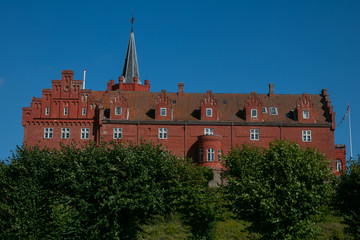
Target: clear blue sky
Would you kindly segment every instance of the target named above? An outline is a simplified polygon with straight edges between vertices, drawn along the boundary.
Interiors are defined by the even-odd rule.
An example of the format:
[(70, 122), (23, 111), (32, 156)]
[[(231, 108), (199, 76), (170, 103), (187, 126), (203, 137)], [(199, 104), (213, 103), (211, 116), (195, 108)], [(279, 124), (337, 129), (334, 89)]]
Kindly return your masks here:
[[(329, 0), (287, 1), (239, 1), (193, 1), (184, 0), (178, 1), (105, 1), (73, 1), (0, 0), (0, 98), (2, 105), (0, 121), (2, 127), (0, 142), (0, 159), (6, 159), (17, 146), (22, 144), (23, 128), (21, 124), (22, 108), (29, 106), (33, 96), (41, 98), (42, 88), (51, 88), (51, 79), (60, 79), (62, 69), (75, 70), (75, 79), (82, 79), (82, 69), (87, 69), (86, 87), (95, 90), (106, 90), (106, 81), (118, 78), (121, 74), (131, 26), (130, 21), (132, 9), (137, 20), (134, 27), (141, 80), (149, 79), (152, 91), (166, 90), (172, 92), (177, 91), (177, 82), (185, 82), (185, 92), (205, 92), (209, 90), (219, 93), (267, 93), (270, 81), (275, 84), (275, 94), (300, 94), (304, 92), (311, 94), (320, 94), (322, 88), (327, 88), (336, 112), (336, 123), (340, 121), (350, 101), (354, 157), (360, 152), (360, 114), (359, 101), (360, 82), (360, 1), (333, 1)], [(347, 120), (335, 130), (335, 142), (347, 145), (348, 154), (350, 152), (348, 124)]]

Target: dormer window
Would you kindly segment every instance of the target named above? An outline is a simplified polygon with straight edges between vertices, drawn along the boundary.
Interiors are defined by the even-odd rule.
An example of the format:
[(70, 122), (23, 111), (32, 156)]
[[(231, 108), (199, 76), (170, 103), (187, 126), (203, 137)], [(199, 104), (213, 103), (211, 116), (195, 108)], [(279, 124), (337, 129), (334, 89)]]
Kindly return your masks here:
[(67, 116), (68, 114), (68, 108), (66, 106), (64, 109), (64, 116)]
[(251, 116), (252, 118), (256, 118), (257, 116), (257, 109), (251, 109)]
[(303, 118), (305, 119), (309, 119), (309, 110), (303, 110)]
[(204, 131), (204, 135), (214, 135), (214, 129), (212, 128), (205, 128)]
[(50, 109), (51, 108), (47, 107), (45, 109), (45, 115), (49, 115)]
[(212, 117), (213, 113), (212, 108), (206, 108), (206, 117)]
[(165, 108), (160, 108), (160, 116), (166, 116), (167, 114), (167, 109)]
[(267, 108), (265, 107), (262, 108), (262, 113), (267, 113)]
[(122, 108), (120, 107), (115, 107), (115, 115), (121, 115), (122, 113)]
[(271, 107), (269, 108), (270, 114), (271, 115), (278, 115), (278, 111), (276, 107)]

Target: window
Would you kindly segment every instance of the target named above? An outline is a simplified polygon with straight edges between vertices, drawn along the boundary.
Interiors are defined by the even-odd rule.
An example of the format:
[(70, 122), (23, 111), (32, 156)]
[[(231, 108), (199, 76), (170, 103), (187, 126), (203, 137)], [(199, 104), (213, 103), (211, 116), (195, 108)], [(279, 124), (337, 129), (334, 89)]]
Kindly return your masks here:
[(251, 109), (251, 116), (252, 118), (256, 118), (257, 116), (257, 109)]
[(262, 110), (263, 113), (267, 113), (267, 108), (265, 107), (263, 107)]
[(221, 150), (219, 148), (218, 153), (218, 161), (222, 160), (221, 159)]
[(90, 131), (90, 129), (88, 128), (81, 128), (81, 139), (89, 139)]
[(113, 139), (121, 139), (122, 137), (122, 128), (114, 128), (113, 131)]
[(311, 131), (309, 130), (303, 130), (302, 133), (302, 141), (305, 142), (311, 142)]
[(211, 162), (215, 161), (215, 150), (213, 148), (209, 148), (208, 150), (207, 148), (207, 161)]
[(259, 130), (257, 129), (250, 129), (250, 140), (259, 140)]
[(199, 151), (199, 162), (202, 162), (203, 160), (203, 149), (202, 147)]
[(159, 128), (159, 137), (158, 135), (159, 139), (167, 139), (167, 128)]
[(44, 138), (47, 139), (52, 139), (53, 135), (53, 128), (44, 128)]
[(278, 112), (276, 107), (271, 107), (269, 108), (270, 114), (271, 115), (278, 115)]
[(82, 108), (82, 116), (85, 116), (86, 114), (86, 108)]
[(47, 107), (45, 109), (45, 115), (49, 115), (50, 109), (51, 108)]
[(62, 128), (61, 131), (61, 138), (64, 139), (69, 139), (70, 137), (70, 128)]
[(160, 116), (166, 116), (167, 112), (166, 110), (168, 109), (165, 108), (160, 108)]
[(213, 113), (212, 115), (212, 108), (206, 108), (206, 117), (212, 117)]
[(67, 116), (68, 114), (68, 108), (66, 107), (64, 107), (64, 116)]
[(120, 107), (115, 107), (115, 115), (121, 115), (122, 113), (122, 108)]
[(337, 159), (336, 158), (335, 165), (335, 170), (339, 172), (342, 171), (342, 164), (341, 160)]
[(307, 110), (303, 110), (303, 118), (305, 119), (309, 119), (309, 111)]
[(212, 128), (205, 128), (204, 131), (204, 135), (214, 135), (214, 129)]

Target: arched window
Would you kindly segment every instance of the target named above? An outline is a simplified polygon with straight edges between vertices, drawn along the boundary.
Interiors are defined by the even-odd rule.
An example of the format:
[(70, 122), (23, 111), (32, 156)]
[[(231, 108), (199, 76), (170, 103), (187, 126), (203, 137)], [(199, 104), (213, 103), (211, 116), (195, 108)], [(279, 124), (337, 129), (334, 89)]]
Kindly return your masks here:
[(337, 159), (336, 158), (335, 165), (335, 170), (339, 172), (342, 171), (342, 164), (341, 160)]

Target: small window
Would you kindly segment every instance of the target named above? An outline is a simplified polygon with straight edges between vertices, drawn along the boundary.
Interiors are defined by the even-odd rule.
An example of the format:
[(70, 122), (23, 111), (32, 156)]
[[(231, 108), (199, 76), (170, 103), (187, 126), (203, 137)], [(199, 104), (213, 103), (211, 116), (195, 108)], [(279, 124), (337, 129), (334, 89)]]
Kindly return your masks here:
[(202, 147), (199, 151), (199, 162), (202, 162), (203, 160), (203, 149)]
[(278, 111), (276, 107), (271, 107), (269, 108), (270, 114), (271, 115), (278, 115)]
[(215, 161), (215, 150), (213, 148), (209, 148), (208, 150), (207, 148), (207, 161), (211, 162)]
[(223, 104), (227, 104), (227, 100), (223, 100)]
[(252, 118), (256, 118), (257, 116), (257, 109), (251, 109), (251, 116)]
[(337, 172), (341, 172), (342, 170), (342, 164), (341, 160), (337, 159), (336, 158), (335, 165), (335, 169)]
[(253, 141), (259, 140), (259, 129), (250, 129), (250, 140), (255, 140)]
[(213, 113), (212, 112), (212, 108), (206, 108), (206, 117), (212, 117)]
[(305, 119), (309, 119), (309, 111), (307, 110), (303, 110), (303, 118)]
[(89, 139), (90, 135), (90, 129), (88, 128), (81, 128), (81, 139)]
[(262, 113), (267, 113), (267, 108), (265, 107), (262, 108)]
[(160, 108), (160, 116), (166, 116), (167, 114), (167, 109), (165, 108)]
[(120, 107), (115, 107), (115, 115), (121, 115), (122, 113), (122, 108)]
[(302, 141), (305, 142), (311, 142), (311, 131), (309, 130), (303, 130), (302, 133)]
[(64, 107), (64, 116), (67, 116), (68, 114), (68, 108), (66, 107)]
[(49, 115), (50, 111), (50, 109), (51, 108), (47, 107), (45, 109), (45, 115)]
[(82, 116), (85, 116), (86, 114), (86, 108), (82, 108)]
[(61, 138), (64, 139), (69, 139), (70, 137), (70, 128), (61, 128)]
[(221, 150), (219, 148), (218, 153), (218, 161), (222, 160), (221, 159)]
[(167, 139), (167, 128), (159, 128), (159, 134), (158, 132), (159, 136), (158, 134), (159, 139)]
[(172, 100), (172, 103), (175, 104), (176, 104), (176, 100)]
[(44, 128), (44, 138), (47, 139), (52, 139), (53, 135), (53, 128)]
[(121, 139), (122, 137), (122, 128), (114, 128), (113, 131), (113, 139)]
[(204, 131), (204, 135), (214, 135), (214, 129), (212, 128), (205, 128)]

